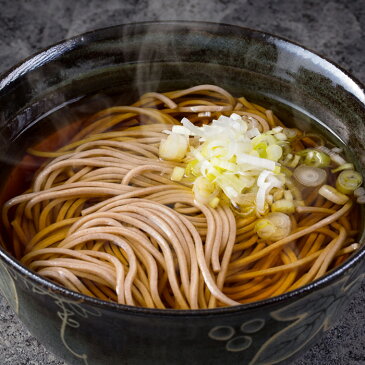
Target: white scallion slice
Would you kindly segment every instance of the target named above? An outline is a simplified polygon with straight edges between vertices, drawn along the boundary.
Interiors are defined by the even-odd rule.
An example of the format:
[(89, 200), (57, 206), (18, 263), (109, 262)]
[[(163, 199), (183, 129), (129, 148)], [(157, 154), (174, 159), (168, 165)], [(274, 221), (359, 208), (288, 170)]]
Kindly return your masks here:
[(335, 153), (330, 149), (324, 146), (317, 146), (316, 149), (329, 155), (332, 161), (336, 163), (338, 166), (343, 165), (347, 163), (347, 161), (342, 157), (339, 154)]
[(300, 165), (294, 170), (294, 174), (293, 175), (298, 182), (304, 186), (309, 187), (315, 187), (321, 185), (325, 182), (327, 178), (327, 174), (326, 171), (320, 168), (307, 166), (305, 165)]
[(296, 154), (288, 164), (287, 162), (287, 166), (293, 168), (297, 167), (301, 159), (301, 156), (297, 155)]
[(179, 134), (172, 133), (165, 139), (161, 140), (159, 148), (159, 157), (165, 160), (176, 161), (181, 161), (185, 156), (187, 152), (189, 143), (187, 137)]
[(295, 129), (288, 128), (284, 128), (282, 132), (286, 135), (288, 139), (292, 139), (296, 137), (298, 134), (297, 130)]
[(361, 186), (362, 182), (362, 176), (357, 172), (353, 170), (345, 170), (341, 172), (337, 178), (336, 182), (336, 186), (337, 190), (344, 194), (351, 194), (355, 190)]
[(242, 117), (236, 113), (232, 113), (230, 116), (231, 119), (235, 120), (242, 121)]
[(254, 127), (254, 128), (249, 129), (246, 133), (246, 136), (251, 139), (252, 138), (256, 137), (256, 136), (260, 135), (260, 133), (258, 129)]
[(184, 126), (178, 125), (174, 125), (172, 128), (172, 133), (180, 134), (185, 135), (190, 135), (190, 133), (189, 129), (185, 128)]
[(274, 234), (276, 230), (276, 229), (275, 225), (268, 219), (265, 218), (258, 220), (255, 226), (255, 230), (258, 235), (260, 238), (269, 240)]
[(206, 178), (202, 176), (199, 176), (194, 182), (193, 186), (193, 190), (195, 198), (197, 201), (203, 204), (207, 204), (213, 200), (218, 194), (218, 190), (215, 184)]
[(336, 204), (343, 205), (350, 199), (347, 195), (343, 194), (330, 185), (324, 185), (319, 189), (318, 193), (324, 197), (328, 200), (329, 200)]
[(282, 148), (278, 145), (276, 144), (272, 144), (274, 145), (270, 145), (266, 148), (267, 158), (273, 161), (278, 161), (282, 156), (283, 151)]
[(288, 214), (294, 213), (295, 211), (295, 206), (292, 200), (281, 199), (274, 202), (271, 206), (272, 213), (273, 212), (280, 212)]
[(286, 200), (293, 201), (293, 195), (291, 191), (289, 190), (285, 190), (284, 192), (284, 196)]
[(284, 213), (278, 212), (274, 212), (268, 214), (265, 218), (258, 220), (255, 226), (255, 230), (260, 238), (272, 241), (277, 241), (288, 236), (291, 231), (291, 221), (288, 215)]
[(185, 169), (177, 166), (173, 170), (170, 179), (173, 181), (181, 181), (184, 176), (185, 172)]
[(190, 131), (192, 135), (196, 135), (197, 136), (203, 137), (204, 134), (201, 128), (197, 127), (186, 118), (183, 118), (181, 121), (184, 127)]
[(282, 141), (286, 141), (287, 139), (287, 138), (286, 134), (282, 133), (276, 133), (275, 136), (278, 140)]
[(250, 164), (256, 167), (269, 170), (274, 170), (276, 166), (275, 162), (268, 159), (266, 159), (254, 156), (247, 154), (243, 153), (238, 156), (237, 157), (237, 162), (241, 164), (245, 163)]
[(214, 197), (209, 203), (209, 207), (210, 206), (215, 209), (219, 204), (220, 203), (220, 199), (218, 197)]
[(283, 131), (283, 127), (279, 126), (277, 126), (275, 127), (270, 131), (274, 134), (279, 133)]

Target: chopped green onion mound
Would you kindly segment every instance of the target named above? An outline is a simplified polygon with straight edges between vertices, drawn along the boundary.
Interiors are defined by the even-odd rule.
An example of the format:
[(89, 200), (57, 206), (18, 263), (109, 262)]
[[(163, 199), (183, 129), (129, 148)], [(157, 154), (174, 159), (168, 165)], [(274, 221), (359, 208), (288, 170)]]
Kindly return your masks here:
[[(171, 176), (172, 180), (192, 185), (195, 198), (198, 202), (209, 205), (214, 208), (224, 201), (229, 201), (237, 213), (245, 216), (254, 214), (259, 217), (267, 217), (257, 227), (264, 236), (274, 229), (272, 222), (267, 220), (268, 214), (282, 215), (286, 216), (294, 213), (298, 205), (303, 205), (300, 189), (304, 187), (325, 187), (320, 191), (326, 198), (341, 202), (347, 200), (341, 195), (353, 193), (362, 183), (361, 175), (349, 168), (353, 165), (347, 163), (342, 157), (323, 146), (299, 150), (292, 148), (292, 144), (300, 134), (299, 130), (279, 127), (275, 127), (265, 132), (261, 132), (254, 126), (260, 123), (250, 123), (238, 114), (233, 113), (229, 117), (222, 115), (208, 125), (196, 126), (186, 118), (182, 118), (181, 125), (173, 126), (171, 130), (166, 130), (167, 138), (160, 143), (160, 158), (185, 163), (185, 167), (175, 167)], [(325, 185), (328, 181), (327, 169), (333, 163), (344, 162), (332, 172), (341, 171), (336, 183), (337, 190), (329, 185)]]

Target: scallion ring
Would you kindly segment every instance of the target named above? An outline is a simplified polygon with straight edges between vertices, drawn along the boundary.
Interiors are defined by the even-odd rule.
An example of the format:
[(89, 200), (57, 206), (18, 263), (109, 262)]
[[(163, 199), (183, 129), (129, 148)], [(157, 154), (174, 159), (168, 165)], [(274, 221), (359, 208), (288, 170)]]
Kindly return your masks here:
[(327, 174), (326, 171), (320, 168), (307, 166), (305, 165), (299, 165), (294, 171), (293, 177), (302, 185), (306, 187), (315, 187), (321, 185), (325, 182), (327, 178)]

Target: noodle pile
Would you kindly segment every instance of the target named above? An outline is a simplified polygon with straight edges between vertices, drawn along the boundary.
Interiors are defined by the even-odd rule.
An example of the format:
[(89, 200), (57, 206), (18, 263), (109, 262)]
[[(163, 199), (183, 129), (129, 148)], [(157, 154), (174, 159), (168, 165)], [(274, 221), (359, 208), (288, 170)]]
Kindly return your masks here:
[(112, 107), (96, 113), (71, 140), (69, 144), (54, 152), (30, 150), (31, 154), (45, 159), (43, 165), (35, 175), (32, 185), (28, 191), (9, 200), (3, 207), (3, 224), (13, 244), (14, 255), (25, 265), (39, 274), (69, 289), (93, 297), (129, 305), (153, 308), (200, 309), (247, 303), (275, 296), (302, 286), (320, 277), (347, 258), (357, 247), (354, 241), (358, 228), (358, 210), (351, 200), (342, 206), (334, 204), (317, 194), (316, 190), (306, 196), (304, 206), (299, 206), (291, 217), (293, 230), (289, 236), (276, 242), (268, 242), (258, 237), (255, 230), (256, 216), (240, 216), (230, 205), (223, 202), (215, 208), (196, 202), (188, 182), (175, 182), (170, 179), (173, 169), (182, 163), (161, 160), (158, 153), (160, 141), (167, 136), (163, 131), (169, 129), (184, 117), (199, 125), (206, 124), (220, 115), (227, 115), (233, 112), (251, 118), (261, 132), (282, 124), (273, 112), (241, 98), (237, 99), (218, 86), (202, 85), (185, 90), (165, 93), (148, 93), (132, 106)]

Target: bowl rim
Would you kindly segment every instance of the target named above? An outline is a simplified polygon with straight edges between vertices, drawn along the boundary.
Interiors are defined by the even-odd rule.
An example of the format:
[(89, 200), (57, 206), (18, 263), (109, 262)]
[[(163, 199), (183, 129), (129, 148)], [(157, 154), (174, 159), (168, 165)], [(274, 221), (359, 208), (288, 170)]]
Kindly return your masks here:
[[(95, 298), (70, 290), (39, 275), (21, 264), (17, 259), (13, 257), (0, 245), (0, 257), (9, 267), (25, 277), (25, 280), (29, 280), (33, 283), (47, 289), (51, 292), (73, 300), (78, 303), (83, 303), (106, 310), (133, 313), (142, 315), (184, 317), (204, 317), (214, 315), (226, 315), (270, 306), (306, 296), (315, 290), (320, 289), (335, 281), (365, 257), (365, 244), (361, 247), (348, 258), (345, 262), (322, 277), (292, 291), (267, 299), (245, 304), (208, 309), (160, 309), (132, 306)], [(48, 46), (42, 49), (17, 63), (6, 71), (0, 74), (0, 92), (18, 78), (35, 69), (41, 67), (49, 61), (45, 55), (57, 51), (55, 58), (81, 44), (86, 44), (93, 40), (92, 36), (99, 33), (127, 27), (143, 27), (163, 25), (169, 24), (178, 27), (190, 25), (198, 26), (214, 26), (216, 29), (226, 27), (252, 35), (257, 35), (263, 39), (269, 38), (271, 42), (279, 41), (284, 43), (284, 45), (294, 47), (294, 49), (303, 51), (312, 57), (315, 57), (333, 67), (357, 86), (364, 95), (365, 88), (361, 81), (337, 64), (317, 52), (288, 39), (268, 32), (232, 24), (201, 21), (167, 20), (165, 21), (149, 21), (125, 23), (99, 28), (70, 37)], [(364, 230), (359, 241), (365, 241), (365, 228)], [(365, 102), (357, 98), (363, 104), (365, 110)], [(345, 91), (357, 97), (350, 91)]]

